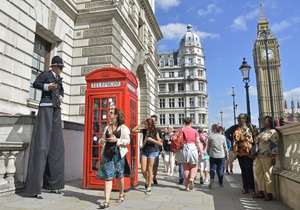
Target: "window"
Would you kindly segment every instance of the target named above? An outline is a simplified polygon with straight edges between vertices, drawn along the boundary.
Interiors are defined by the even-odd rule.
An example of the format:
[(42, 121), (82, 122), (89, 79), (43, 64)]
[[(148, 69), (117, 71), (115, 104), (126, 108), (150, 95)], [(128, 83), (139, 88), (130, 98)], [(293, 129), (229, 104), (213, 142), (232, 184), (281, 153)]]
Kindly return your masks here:
[(173, 98), (169, 98), (169, 108), (174, 108), (175, 106), (175, 99)]
[(190, 107), (194, 107), (195, 106), (194, 102), (194, 98), (190, 98)]
[(175, 124), (175, 114), (169, 114), (169, 124), (172, 124), (170, 125)]
[(159, 99), (159, 102), (160, 108), (165, 108), (165, 99)]
[(184, 72), (183, 71), (179, 71), (178, 73), (178, 77), (184, 77)]
[(175, 90), (175, 84), (168, 84), (168, 89), (170, 92), (174, 92)]
[(205, 124), (206, 119), (206, 115), (204, 114), (200, 114), (198, 115), (199, 117), (199, 123), (201, 124)]
[(178, 61), (178, 65), (181, 66), (182, 66), (182, 60), (180, 58)]
[(162, 78), (166, 77), (165, 76), (165, 73), (163, 71), (160, 76)]
[(199, 82), (199, 90), (201, 91), (205, 91), (205, 84), (203, 82)]
[(174, 72), (169, 72), (169, 77), (174, 77)]
[(184, 124), (184, 114), (179, 114), (179, 124)]
[(203, 77), (203, 70), (198, 70), (198, 76)]
[(160, 125), (165, 125), (166, 124), (165, 119), (165, 114), (160, 114), (159, 117)]
[(201, 59), (198, 58), (197, 60), (197, 64), (200, 65), (201, 65)]
[(205, 98), (203, 97), (198, 97), (198, 106), (201, 107), (205, 107)]
[(31, 72), (30, 85), (29, 98), (35, 100), (39, 100), (41, 97), (41, 90), (36, 90), (38, 89), (33, 88), (33, 83), (37, 77), (41, 72), (45, 71), (48, 66), (45, 66), (49, 63), (49, 55), (51, 47), (51, 44), (44, 40), (40, 37), (36, 35), (34, 45), (34, 50), (33, 54)]
[(178, 107), (182, 107), (180, 108), (184, 107), (184, 98), (178, 98)]
[(194, 70), (193, 69), (189, 69), (189, 76), (193, 76), (194, 72)]
[(190, 113), (190, 116), (192, 120), (192, 123), (195, 124), (195, 114), (194, 113)]
[(173, 67), (172, 66), (174, 65), (174, 61), (172, 60), (169, 61), (169, 66)]
[(184, 85), (184, 83), (179, 83), (178, 86), (178, 91), (184, 91), (185, 90)]
[(162, 61), (160, 61), (160, 65), (162, 68), (165, 64), (165, 63), (162, 59)]
[(193, 64), (193, 58), (188, 58), (188, 64), (191, 65)]
[(189, 90), (192, 91), (194, 90), (194, 83), (192, 82), (190, 83), (189, 84)]
[(161, 92), (165, 92), (166, 91), (165, 86), (165, 84), (159, 84), (159, 91)]

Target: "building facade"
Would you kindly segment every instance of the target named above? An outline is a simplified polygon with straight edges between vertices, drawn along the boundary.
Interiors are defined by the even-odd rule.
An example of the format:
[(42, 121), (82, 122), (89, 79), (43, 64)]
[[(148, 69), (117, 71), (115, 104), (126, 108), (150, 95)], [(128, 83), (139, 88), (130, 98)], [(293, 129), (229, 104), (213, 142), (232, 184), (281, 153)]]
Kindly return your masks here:
[(50, 61), (55, 54), (62, 57), (66, 66), (62, 73), (65, 95), (62, 105), (62, 120), (84, 123), (85, 92), (86, 86), (85, 75), (97, 69), (104, 67), (120, 67), (132, 71), (136, 76), (139, 82), (140, 117), (143, 118), (157, 112), (157, 83), (156, 79), (159, 75), (157, 51), (157, 42), (163, 37), (154, 14), (154, 0), (87, 0), (83, 1), (75, 0), (36, 0), (13, 1), (3, 0), (0, 6), (0, 28), (1, 32), (0, 45), (1, 52), (0, 57), (0, 86), (1, 90), (0, 103), (0, 114), (5, 115), (27, 115), (37, 110), (41, 93), (32, 87), (32, 83), (40, 72), (48, 70)]
[(256, 81), (258, 98), (259, 118), (261, 119), (267, 116), (272, 116), (272, 108), (273, 106), (274, 119), (279, 119), (284, 117), (284, 102), (281, 71), (280, 56), (279, 45), (276, 37), (272, 33), (269, 25), (269, 21), (265, 17), (261, 5), (260, 10), (260, 15), (259, 20), (257, 26), (257, 36), (255, 42), (253, 51), (254, 65), (256, 76)]
[(161, 74), (158, 79), (159, 89), (158, 100), (159, 126), (163, 128), (169, 125), (177, 128), (183, 125), (183, 121), (185, 117), (191, 117), (192, 119), (194, 128), (202, 128), (208, 131), (208, 121), (207, 92), (206, 90), (207, 84), (204, 49), (203, 51), (199, 37), (192, 31), (192, 25), (187, 25), (187, 32), (181, 36), (178, 50), (174, 52), (165, 52), (159, 53), (159, 67)]
[(285, 116), (284, 121), (289, 122), (287, 123), (300, 122), (300, 104), (299, 100), (295, 106), (295, 102), (292, 98), (291, 102), (290, 107), (287, 105), (287, 101), (285, 101)]

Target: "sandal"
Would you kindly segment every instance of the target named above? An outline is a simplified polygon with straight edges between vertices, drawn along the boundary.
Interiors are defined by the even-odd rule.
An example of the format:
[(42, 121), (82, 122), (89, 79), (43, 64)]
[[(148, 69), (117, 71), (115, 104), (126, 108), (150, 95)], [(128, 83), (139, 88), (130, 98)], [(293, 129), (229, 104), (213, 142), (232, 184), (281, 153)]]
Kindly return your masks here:
[(109, 207), (109, 203), (108, 202), (103, 202), (105, 203), (101, 203), (99, 206), (100, 209), (104, 209)]
[(116, 200), (116, 203), (120, 203), (124, 202), (125, 198), (125, 195), (121, 195), (120, 194), (119, 199)]

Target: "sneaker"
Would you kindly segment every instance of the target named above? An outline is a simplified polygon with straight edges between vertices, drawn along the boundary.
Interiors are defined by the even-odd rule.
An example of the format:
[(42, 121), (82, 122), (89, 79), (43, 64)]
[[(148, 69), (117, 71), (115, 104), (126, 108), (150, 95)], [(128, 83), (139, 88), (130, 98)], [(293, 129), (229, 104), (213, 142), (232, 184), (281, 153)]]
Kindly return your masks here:
[(183, 184), (184, 179), (183, 181), (183, 179), (179, 179), (179, 184)]
[(168, 176), (172, 177), (173, 175), (173, 173), (169, 173), (171, 174)]
[(207, 178), (205, 178), (204, 181), (204, 183), (208, 183), (209, 182)]
[(200, 178), (200, 184), (204, 184), (202, 175)]
[(156, 179), (153, 179), (153, 184), (157, 185), (158, 183)]
[(223, 184), (219, 184), (220, 188), (224, 188)]
[(193, 190), (194, 186), (194, 181), (195, 180), (191, 179), (189, 181), (189, 190)]
[(210, 180), (210, 182), (208, 186), (210, 189), (213, 187), (214, 180), (212, 180), (214, 179)]
[(229, 174), (229, 172), (230, 171), (226, 170), (226, 174)]
[(185, 191), (190, 191), (189, 187), (186, 186), (185, 189)]
[(145, 183), (145, 189), (149, 188), (148, 187), (148, 183), (146, 181)]
[(145, 192), (145, 194), (150, 195), (151, 193), (151, 188), (147, 188)]

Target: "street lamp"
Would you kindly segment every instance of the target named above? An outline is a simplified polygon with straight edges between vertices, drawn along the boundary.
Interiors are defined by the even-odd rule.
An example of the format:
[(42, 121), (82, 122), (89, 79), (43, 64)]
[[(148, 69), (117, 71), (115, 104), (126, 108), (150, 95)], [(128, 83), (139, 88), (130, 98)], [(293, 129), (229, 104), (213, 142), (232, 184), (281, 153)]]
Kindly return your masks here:
[(243, 78), (244, 83), (245, 83), (246, 95), (247, 111), (248, 119), (249, 121), (247, 122), (251, 123), (251, 115), (250, 108), (249, 91), (249, 87), (248, 83), (250, 82), (250, 71), (251, 67), (246, 61), (244, 57), (243, 60), (242, 64), (239, 69), (241, 71)]
[(272, 90), (271, 77), (270, 73), (269, 58), (269, 52), (267, 43), (267, 39), (269, 32), (268, 32), (265, 30), (260, 33), (263, 35), (264, 35), (264, 41), (266, 54), (267, 70), (268, 75), (269, 89), (270, 98), (271, 114), (271, 115), (274, 120), (274, 114), (273, 97)]
[(235, 99), (234, 86), (232, 86), (232, 95), (231, 95), (233, 98), (233, 105), (234, 119), (234, 123), (236, 126), (236, 111), (237, 105), (235, 103)]
[(221, 109), (220, 113), (221, 119), (221, 127), (223, 127), (223, 118), (222, 120), (223, 111)]

